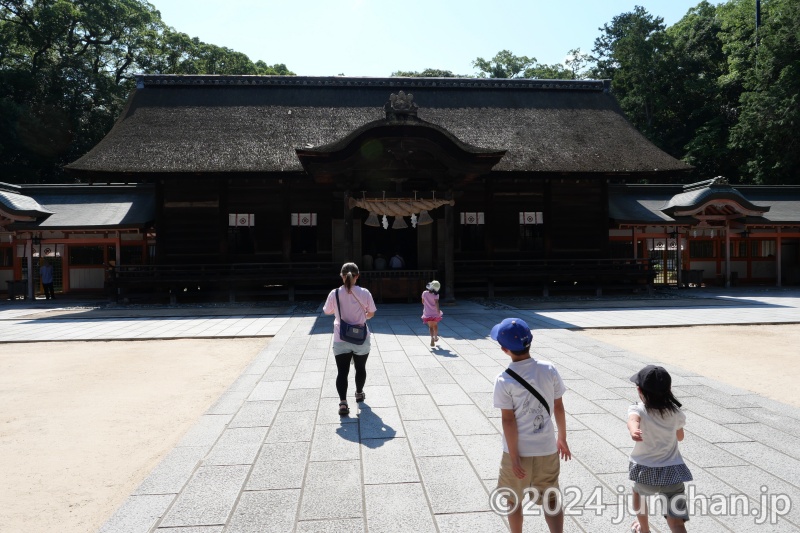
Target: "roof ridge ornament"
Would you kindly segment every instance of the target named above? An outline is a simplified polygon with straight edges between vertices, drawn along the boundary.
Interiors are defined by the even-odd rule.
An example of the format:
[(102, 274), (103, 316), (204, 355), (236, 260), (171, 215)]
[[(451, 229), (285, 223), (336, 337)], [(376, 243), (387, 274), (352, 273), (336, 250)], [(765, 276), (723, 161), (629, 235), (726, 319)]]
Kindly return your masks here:
[(718, 186), (729, 186), (730, 184), (728, 178), (722, 176), (718, 176), (707, 180), (689, 184), (683, 186), (683, 190), (687, 192), (717, 185)]
[(384, 106), (387, 119), (404, 119), (417, 116), (418, 107), (414, 100), (413, 94), (400, 90), (397, 94), (391, 93), (389, 100)]

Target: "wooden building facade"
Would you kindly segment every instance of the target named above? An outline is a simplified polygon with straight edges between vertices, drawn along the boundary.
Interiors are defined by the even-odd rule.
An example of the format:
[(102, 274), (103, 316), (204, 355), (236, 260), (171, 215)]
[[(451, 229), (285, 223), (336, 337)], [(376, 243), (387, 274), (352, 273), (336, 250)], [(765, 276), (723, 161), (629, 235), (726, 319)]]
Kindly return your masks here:
[[(302, 77), (142, 76), (123, 114), (103, 141), (67, 169), (94, 182), (152, 183), (155, 187), (157, 265), (184, 266), (183, 275), (215, 265), (285, 265), (274, 270), (279, 285), (297, 269), (311, 285), (310, 264), (329, 266), (352, 260), (367, 267), (381, 255), (387, 259), (398, 251), (406, 260), (404, 279), (419, 278), (408, 289), (412, 295), (431, 274), (443, 278), (447, 297), (455, 295), (455, 285), (494, 283), (489, 273), (506, 274), (512, 286), (529, 265), (504, 265), (503, 261), (539, 261), (543, 279), (563, 270), (558, 262), (608, 260), (608, 183), (620, 180), (662, 177), (668, 181), (690, 168), (656, 148), (628, 123), (610, 92), (608, 82), (588, 81)], [(391, 294), (397, 295), (396, 273), (372, 273), (361, 279), (375, 278)], [(250, 275), (240, 268), (236, 279), (264, 283), (264, 273), (255, 267)], [(592, 262), (581, 275), (590, 275)]]
[(42, 292), (39, 268), (45, 260), (53, 266), (54, 288), (57, 293), (95, 293), (108, 289), (109, 274), (116, 265), (145, 265), (151, 262), (154, 249), (154, 188), (150, 185), (25, 185), (21, 186), (0, 183), (0, 292), (6, 291), (11, 298), (32, 296)]
[[(211, 76), (142, 76), (114, 128), (97, 146), (66, 169), (97, 187), (125, 184), (151, 188), (152, 228), (139, 221), (147, 252), (143, 265), (117, 261), (113, 276), (121, 289), (160, 288), (171, 292), (201, 289), (233, 293), (320, 292), (336, 284), (341, 263), (354, 260), (362, 269), (362, 280), (378, 297), (417, 300), (425, 282), (435, 277), (442, 281), (446, 300), (467, 291), (493, 294), (496, 289), (539, 288), (543, 291), (572, 288), (637, 287), (651, 283), (650, 252), (626, 242), (628, 231), (650, 236), (655, 222), (675, 222), (668, 214), (645, 209), (640, 220), (626, 219), (615, 196), (630, 198), (624, 183), (681, 181), (691, 168), (655, 147), (630, 125), (615, 101), (607, 81), (577, 80)], [(380, 268), (396, 252), (403, 256), (406, 266), (398, 270)], [(19, 239), (26, 227), (19, 219), (6, 227)]]
[(785, 285), (800, 285), (800, 186), (778, 186), (730, 185), (726, 179), (719, 177), (690, 185), (617, 185), (611, 187), (610, 217), (612, 222), (609, 237), (614, 255), (648, 257), (654, 262), (656, 273), (655, 283), (662, 285), (693, 286), (704, 284), (731, 286), (736, 284)]

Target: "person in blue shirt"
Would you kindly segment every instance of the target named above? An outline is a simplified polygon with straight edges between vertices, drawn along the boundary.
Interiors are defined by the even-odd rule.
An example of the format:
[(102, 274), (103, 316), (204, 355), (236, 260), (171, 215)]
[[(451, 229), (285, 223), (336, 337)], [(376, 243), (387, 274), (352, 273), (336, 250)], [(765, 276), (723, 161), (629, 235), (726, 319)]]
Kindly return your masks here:
[(40, 277), (43, 287), (46, 299), (55, 299), (54, 294), (53, 268), (49, 261), (44, 260), (40, 268)]

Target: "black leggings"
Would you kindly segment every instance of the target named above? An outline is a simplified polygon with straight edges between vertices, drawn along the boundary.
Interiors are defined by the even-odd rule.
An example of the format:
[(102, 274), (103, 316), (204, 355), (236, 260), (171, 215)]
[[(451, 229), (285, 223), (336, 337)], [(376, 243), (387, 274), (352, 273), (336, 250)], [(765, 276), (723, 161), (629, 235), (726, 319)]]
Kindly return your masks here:
[(366, 380), (366, 362), (369, 355), (355, 355), (351, 352), (347, 353), (341, 354), (335, 356), (338, 372), (336, 380), (336, 387), (341, 401), (345, 401), (348, 387), (348, 381), (350, 362), (354, 358), (356, 392), (363, 392), (363, 387)]

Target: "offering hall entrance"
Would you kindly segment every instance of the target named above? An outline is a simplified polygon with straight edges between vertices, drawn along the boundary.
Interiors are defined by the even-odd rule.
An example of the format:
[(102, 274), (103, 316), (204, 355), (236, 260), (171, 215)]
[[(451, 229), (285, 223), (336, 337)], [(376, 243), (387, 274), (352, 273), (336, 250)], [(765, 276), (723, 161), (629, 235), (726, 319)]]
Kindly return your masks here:
[(678, 286), (679, 252), (676, 238), (652, 238), (646, 240), (646, 244), (648, 252), (648, 256), (651, 260), (655, 275), (653, 283), (657, 285), (663, 285)]

